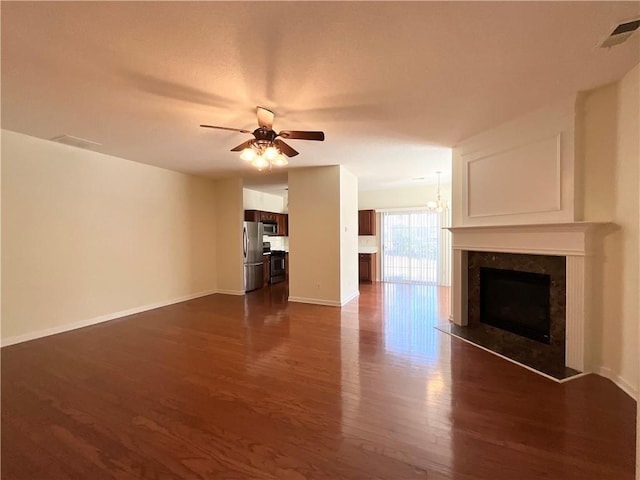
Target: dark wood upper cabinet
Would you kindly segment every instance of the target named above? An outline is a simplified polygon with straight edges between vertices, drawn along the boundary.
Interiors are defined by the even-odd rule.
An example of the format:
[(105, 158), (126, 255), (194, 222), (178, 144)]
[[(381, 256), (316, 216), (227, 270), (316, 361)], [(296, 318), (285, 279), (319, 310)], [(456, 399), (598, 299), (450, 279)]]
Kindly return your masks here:
[(277, 222), (278, 226), (278, 235), (281, 236), (288, 236), (288, 214), (278, 214), (278, 218)]
[(256, 210), (245, 210), (244, 213), (244, 219), (245, 221), (254, 222), (258, 222), (262, 221), (260, 216), (261, 212)]
[(264, 223), (278, 223), (278, 219), (280, 214), (276, 213), (268, 212), (263, 212), (265, 211), (261, 212), (261, 221)]
[(273, 223), (277, 224), (278, 236), (288, 236), (288, 214), (270, 212), (255, 210), (244, 210), (244, 221), (269, 223)]
[(358, 210), (358, 235), (376, 235), (376, 225), (375, 210)]

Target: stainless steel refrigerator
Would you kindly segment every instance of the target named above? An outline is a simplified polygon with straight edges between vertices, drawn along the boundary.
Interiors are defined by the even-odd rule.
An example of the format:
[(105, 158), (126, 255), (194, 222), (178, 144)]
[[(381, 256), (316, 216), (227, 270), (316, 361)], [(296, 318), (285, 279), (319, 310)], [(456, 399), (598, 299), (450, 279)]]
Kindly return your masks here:
[(261, 288), (263, 285), (263, 224), (258, 222), (244, 222), (243, 227), (243, 252), (244, 274), (244, 288), (246, 292)]

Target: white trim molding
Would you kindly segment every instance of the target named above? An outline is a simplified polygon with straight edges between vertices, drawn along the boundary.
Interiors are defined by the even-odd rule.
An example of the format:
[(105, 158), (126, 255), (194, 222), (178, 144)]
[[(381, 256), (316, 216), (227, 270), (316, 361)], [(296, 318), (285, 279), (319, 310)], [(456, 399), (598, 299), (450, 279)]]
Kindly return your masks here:
[[(489, 217), (555, 212), (561, 212), (562, 172), (561, 164), (562, 152), (561, 133), (557, 132), (541, 139), (535, 139), (524, 145), (515, 146), (480, 155), (466, 154), (461, 155), (466, 164), (464, 193), (466, 191), (466, 214), (468, 218)], [(540, 192), (536, 195), (530, 195), (529, 189), (532, 175), (536, 176), (547, 175), (538, 179), (538, 183), (549, 191)], [(492, 198), (494, 197), (493, 207), (486, 210), (479, 206), (480, 199)], [(511, 189), (510, 202), (502, 202), (499, 197), (504, 194), (503, 190), (507, 187)], [(490, 178), (494, 182), (501, 176), (502, 181), (509, 184), (477, 181), (476, 175)], [(494, 195), (496, 191), (501, 192), (499, 196)], [(545, 166), (540, 165), (544, 160)]]
[(638, 401), (638, 390), (632, 386), (632, 384), (619, 375), (609, 368), (601, 366), (594, 372), (610, 380), (626, 393), (634, 400)]
[(345, 305), (353, 300), (359, 296), (360, 294), (359, 290), (356, 290), (349, 295), (345, 297), (342, 301), (341, 306), (345, 306)]
[(206, 296), (216, 294), (216, 289), (202, 292), (177, 298), (171, 300), (149, 304), (103, 315), (71, 323), (61, 325), (42, 330), (31, 332), (21, 335), (4, 338), (1, 339), (1, 346), (4, 347), (36, 339), (69, 331), (90, 326), (147, 311)]
[(232, 290), (221, 289), (216, 291), (216, 293), (220, 294), (229, 295), (243, 296), (247, 293), (243, 290)]
[(337, 307), (341, 307), (344, 305), (339, 301), (335, 301), (303, 297), (295, 297), (289, 296), (288, 299), (289, 302), (302, 303), (318, 305)]

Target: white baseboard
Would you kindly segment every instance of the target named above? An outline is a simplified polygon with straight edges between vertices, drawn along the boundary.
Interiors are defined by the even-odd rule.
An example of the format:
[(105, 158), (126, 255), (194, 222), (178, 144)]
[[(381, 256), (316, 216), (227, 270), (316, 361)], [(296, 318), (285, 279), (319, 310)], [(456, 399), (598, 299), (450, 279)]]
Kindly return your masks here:
[(328, 306), (341, 307), (342, 303), (339, 301), (334, 301), (318, 299), (313, 298), (297, 297), (289, 296), (288, 301), (291, 302), (311, 304)]
[(229, 295), (234, 295), (238, 296), (245, 295), (246, 292), (243, 290), (232, 290), (218, 289), (215, 293)]
[(359, 296), (360, 294), (359, 290), (355, 290), (352, 294), (349, 295), (342, 301), (341, 306), (343, 306), (350, 302)]
[(610, 368), (601, 366), (594, 371), (598, 374), (610, 380), (626, 393), (632, 398), (637, 401), (638, 399), (638, 392), (637, 388), (633, 387), (630, 382), (629, 382), (622, 377), (611, 370)]
[(32, 340), (97, 324), (154, 309), (217, 293), (216, 289), (202, 292), (177, 298), (166, 301), (146, 305), (107, 314), (67, 324), (65, 324), (21, 335), (1, 339), (0, 344), (3, 347), (12, 345)]

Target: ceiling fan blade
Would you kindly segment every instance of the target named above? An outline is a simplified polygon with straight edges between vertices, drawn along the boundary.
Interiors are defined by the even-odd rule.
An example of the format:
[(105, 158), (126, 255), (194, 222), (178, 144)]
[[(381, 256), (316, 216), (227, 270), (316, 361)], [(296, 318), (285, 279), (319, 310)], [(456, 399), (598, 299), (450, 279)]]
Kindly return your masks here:
[(235, 128), (218, 126), (206, 125), (202, 125), (201, 123), (200, 127), (216, 129), (231, 131), (233, 131), (243, 133), (252, 133), (251, 131), (243, 129), (239, 129)]
[(282, 138), (291, 139), (316, 140), (314, 141), (324, 141), (325, 137), (324, 132), (320, 131), (298, 131), (283, 130), (279, 134)]
[(272, 130), (272, 127), (275, 113), (270, 110), (263, 107), (258, 106), (256, 109), (257, 113), (258, 123), (260, 127), (264, 127), (268, 129), (268, 130)]
[(249, 148), (254, 140), (252, 139), (251, 139), (231, 149), (232, 152), (245, 150), (243, 149), (248, 148)]
[(299, 153), (287, 144), (281, 140), (277, 138), (274, 142), (277, 148), (285, 155), (289, 157), (292, 157), (298, 155)]

